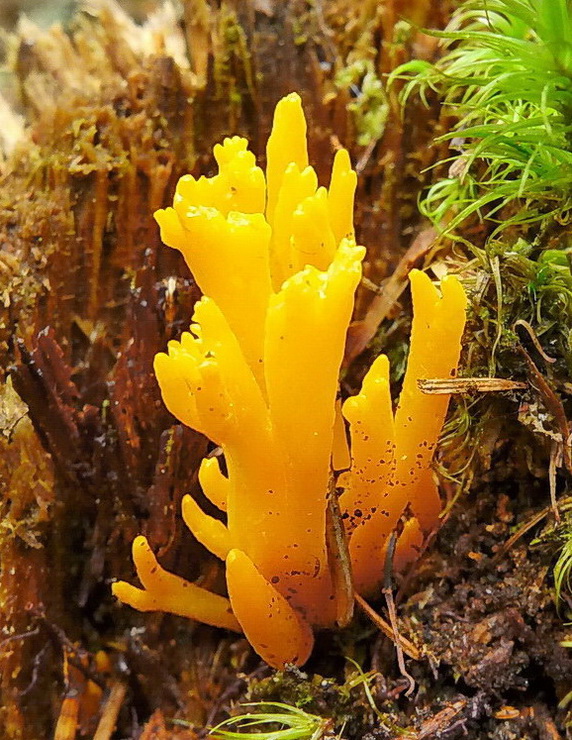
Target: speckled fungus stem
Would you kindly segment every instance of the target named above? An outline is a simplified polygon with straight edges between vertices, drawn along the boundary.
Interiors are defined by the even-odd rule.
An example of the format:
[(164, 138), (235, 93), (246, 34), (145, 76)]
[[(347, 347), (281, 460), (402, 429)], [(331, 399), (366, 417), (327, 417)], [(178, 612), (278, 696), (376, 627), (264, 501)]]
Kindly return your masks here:
[(363, 594), (375, 593), (379, 588), (384, 568), (386, 542), (408, 507), (412, 515), (406, 522), (398, 544), (397, 565), (402, 567), (413, 558), (425, 535), (437, 524), (441, 503), (431, 463), (450, 399), (448, 395), (432, 396), (423, 394), (418, 387), (418, 379), (455, 376), (457, 370), (465, 321), (466, 297), (456, 276), (447, 276), (441, 282), (442, 296), (426, 274), (414, 269), (410, 276), (413, 304), (413, 318), (410, 349), (405, 377), (396, 413), (392, 413), (389, 386), (389, 365), (385, 356), (378, 357), (365, 377), (360, 395), (346, 400), (343, 411), (350, 424), (352, 463), (349, 486), (341, 501), (347, 517), (353, 573), (356, 589)]
[[(226, 523), (206, 514), (189, 495), (183, 499), (183, 519), (196, 538), (225, 563), (229, 599), (210, 593), (161, 569), (143, 536), (135, 540), (133, 555), (143, 590), (119, 581), (113, 591), (124, 602), (142, 610), (161, 609), (232, 629), (242, 629), (257, 652), (272, 666), (306, 662), (313, 645), (312, 628), (334, 626), (347, 611), (348, 593), (341, 594), (330, 558), (327, 511), (332, 465), (349, 465), (342, 418), (336, 400), (340, 365), (365, 249), (355, 245), (352, 215), (356, 178), (345, 150), (336, 152), (329, 189), (318, 187), (316, 172), (307, 164), (306, 125), (299, 96), (291, 94), (278, 103), (268, 147), (266, 176), (257, 166), (245, 140), (235, 136), (214, 147), (220, 174), (210, 178), (183, 177), (177, 187), (173, 207), (156, 212), (164, 243), (181, 251), (204, 295), (196, 305), (190, 330), (156, 357), (155, 370), (166, 406), (179, 420), (204, 434), (222, 448), (227, 471), (224, 475), (216, 459), (204, 459), (198, 476), (205, 495), (226, 515)], [(357, 574), (364, 579), (360, 556), (375, 550), (377, 531), (360, 523), (373, 523), (378, 498), (387, 509), (392, 484), (397, 497), (391, 505), (392, 527), (408, 502), (416, 518), (402, 536), (417, 541), (440, 509), (429, 465), (446, 406), (442, 399), (422, 400), (415, 391), (415, 373), (442, 369), (442, 365), (424, 365), (423, 330), (414, 325), (410, 366), (395, 421), (391, 410), (387, 359), (379, 358), (369, 372), (360, 395), (346, 403), (344, 412), (351, 425), (353, 467), (345, 503), (355, 513), (348, 529)], [(427, 276), (412, 277), (415, 308), (421, 302), (441, 332), (437, 341), (445, 341), (444, 310)], [(429, 440), (411, 475), (411, 454), (418, 454), (419, 440)], [(419, 430), (408, 422), (415, 414), (425, 419)], [(454, 291), (455, 281), (443, 285), (444, 299)], [(433, 485), (424, 504), (417, 491)], [(455, 348), (446, 367), (456, 368)], [(363, 519), (356, 515), (358, 506), (369, 514)], [(394, 484), (401, 474), (406, 485)], [(399, 449), (408, 461), (399, 461)]]

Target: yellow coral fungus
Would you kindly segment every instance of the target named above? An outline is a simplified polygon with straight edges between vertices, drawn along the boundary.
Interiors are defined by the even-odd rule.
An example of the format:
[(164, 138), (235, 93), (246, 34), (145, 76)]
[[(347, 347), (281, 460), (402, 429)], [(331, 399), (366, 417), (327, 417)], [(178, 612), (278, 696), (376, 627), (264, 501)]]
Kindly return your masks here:
[[(266, 177), (256, 165), (245, 140), (235, 136), (214, 148), (220, 173), (211, 179), (186, 176), (178, 184), (173, 206), (155, 214), (165, 243), (180, 250), (205, 296), (196, 304), (191, 329), (156, 357), (155, 369), (166, 405), (179, 420), (200, 431), (221, 447), (228, 472), (223, 474), (216, 459), (204, 459), (198, 476), (205, 494), (226, 516), (226, 523), (205, 514), (189, 495), (183, 499), (183, 519), (199, 541), (225, 562), (229, 601), (165, 572), (156, 562), (143, 536), (134, 542), (134, 560), (144, 590), (122, 582), (114, 584), (114, 593), (126, 603), (143, 610), (160, 609), (232, 629), (242, 629), (257, 652), (272, 666), (305, 662), (313, 646), (312, 628), (334, 626), (347, 611), (347, 593), (341, 594), (327, 530), (332, 465), (349, 465), (341, 413), (336, 403), (339, 371), (365, 249), (355, 244), (352, 217), (356, 178), (344, 149), (336, 154), (329, 188), (318, 187), (316, 172), (307, 164), (306, 125), (299, 97), (293, 93), (278, 103), (268, 144)], [(407, 562), (435, 522), (441, 504), (430, 466), (449, 397), (425, 397), (417, 390), (416, 379), (455, 373), (464, 323), (464, 293), (455, 277), (444, 279), (442, 299), (427, 276), (417, 272), (411, 276), (415, 315), (409, 366), (395, 419), (389, 393), (387, 359), (378, 357), (365, 379), (361, 393), (344, 404), (343, 412), (349, 423), (352, 447), (348, 489), (341, 498), (357, 586), (364, 594), (376, 589), (383, 567), (384, 543), (408, 506), (412, 514), (401, 535), (398, 557)]]

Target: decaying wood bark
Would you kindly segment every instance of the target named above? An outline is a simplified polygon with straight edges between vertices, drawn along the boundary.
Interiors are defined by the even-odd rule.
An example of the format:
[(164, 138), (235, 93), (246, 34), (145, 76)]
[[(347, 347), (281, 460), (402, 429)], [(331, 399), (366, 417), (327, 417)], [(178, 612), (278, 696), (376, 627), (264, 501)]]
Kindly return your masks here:
[[(212, 173), (212, 145), (228, 134), (245, 134), (262, 159), (275, 101), (290, 90), (301, 92), (309, 119), (311, 158), (323, 180), (337, 146), (346, 145), (361, 172), (356, 219), (360, 240), (368, 246), (369, 276), (378, 281), (397, 263), (419, 228), (414, 202), (423, 181), (420, 172), (437, 156), (426, 149), (435, 129), (435, 116), (418, 106), (404, 122), (397, 107), (396, 90), (384, 91), (384, 75), (411, 56), (432, 57), (434, 43), (400, 21), (401, 15), (439, 28), (449, 12), (443, 0), (320, 0), (255, 0), (228, 2), (188, 0), (180, 6), (165, 5), (144, 27), (134, 25), (114, 3), (89, 2), (65, 32), (57, 28), (44, 31), (23, 22), (9, 52), (12, 74), (2, 106), (0, 209), (0, 363), (3, 373), (0, 413), (0, 738), (50, 738), (71, 739), (79, 729), (91, 734), (106, 711), (105, 696), (120, 682), (130, 682), (117, 718), (123, 737), (137, 733), (154, 710), (176, 711), (199, 724), (212, 718), (243, 659), (240, 641), (214, 649), (212, 632), (191, 645), (194, 626), (160, 615), (143, 617), (113, 604), (108, 583), (115, 577), (131, 578), (130, 541), (144, 531), (164, 564), (185, 576), (217, 580), (217, 569), (183, 529), (178, 513), (181, 496), (196, 487), (196, 467), (206, 450), (206, 441), (174, 422), (162, 406), (151, 368), (153, 355), (187, 326), (198, 291), (177, 254), (161, 245), (152, 212), (168, 203), (181, 173)], [(104, 691), (93, 705), (82, 698), (90, 679)], [(214, 654), (221, 663), (215, 679), (210, 672)], [(367, 113), (384, 114), (369, 125)], [(71, 719), (58, 719), (65, 705)]]

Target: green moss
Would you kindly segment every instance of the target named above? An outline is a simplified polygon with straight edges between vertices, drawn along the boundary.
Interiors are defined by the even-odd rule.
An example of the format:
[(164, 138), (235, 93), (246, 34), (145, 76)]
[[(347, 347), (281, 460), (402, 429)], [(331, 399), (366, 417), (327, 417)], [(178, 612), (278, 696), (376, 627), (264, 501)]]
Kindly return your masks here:
[(435, 65), (419, 60), (400, 66), (393, 75), (407, 79), (403, 94), (404, 101), (416, 89), (425, 98), (433, 91), (438, 93), (458, 123), (440, 139), (451, 144), (452, 156), (446, 161), (452, 165), (448, 176), (433, 185), (422, 204), (422, 211), (441, 227), (447, 219), (447, 232), (451, 232), (470, 216), (477, 214), (502, 230), (509, 225), (524, 224), (545, 219), (549, 213), (554, 219), (562, 219), (572, 206), (572, 44), (572, 21), (567, 0), (470, 0), (460, 6), (446, 32), (433, 34), (442, 39), (446, 49), (444, 57)]
[(383, 134), (389, 110), (387, 98), (383, 83), (375, 71), (374, 62), (370, 59), (359, 59), (338, 70), (335, 79), (335, 85), (340, 90), (347, 90), (352, 98), (347, 107), (352, 113), (356, 130), (356, 140), (359, 145), (366, 146), (379, 140)]
[[(227, 719), (209, 732), (212, 737), (226, 739), (257, 738), (263, 740), (319, 740), (331, 726), (331, 722), (316, 715), (309, 714), (299, 709), (280, 702), (247, 704), (242, 706), (252, 707), (252, 711)], [(256, 728), (254, 732), (247, 732), (251, 728)], [(233, 727), (237, 730), (227, 729)]]
[(222, 48), (220, 53), (215, 56), (214, 78), (217, 97), (221, 99), (225, 97), (238, 112), (241, 108), (243, 92), (248, 91), (249, 95), (254, 96), (255, 88), (251, 57), (248, 46), (248, 39), (235, 11), (223, 5), (219, 17), (218, 34)]

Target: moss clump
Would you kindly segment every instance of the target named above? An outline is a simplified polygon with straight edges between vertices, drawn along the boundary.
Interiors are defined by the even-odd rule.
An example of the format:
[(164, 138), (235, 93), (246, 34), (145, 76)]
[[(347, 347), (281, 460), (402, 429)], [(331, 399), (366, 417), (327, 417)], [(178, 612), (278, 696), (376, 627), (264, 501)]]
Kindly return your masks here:
[(447, 161), (451, 164), (449, 176), (436, 182), (423, 200), (422, 209), (435, 222), (450, 233), (472, 214), (478, 214), (503, 229), (507, 226), (545, 220), (548, 214), (555, 220), (562, 220), (572, 204), (570, 193), (572, 189), (572, 21), (567, 0), (490, 0), (471, 0), (462, 4), (445, 32), (434, 34), (445, 42), (446, 54), (435, 64), (416, 60), (397, 69), (393, 75), (410, 78), (404, 89), (405, 100), (417, 88), (425, 98), (432, 89), (438, 93), (457, 122), (440, 140), (449, 142), (455, 153)]

